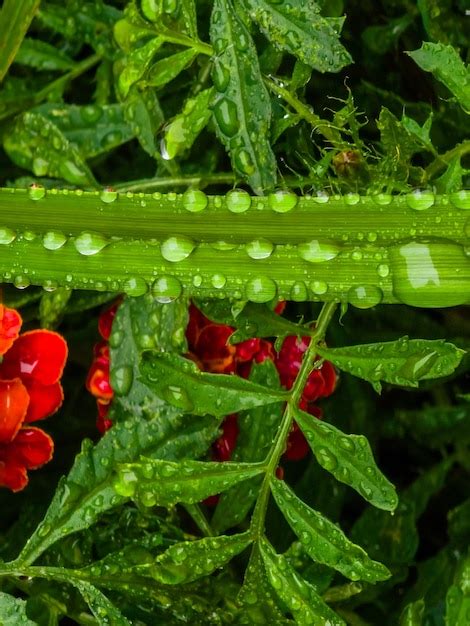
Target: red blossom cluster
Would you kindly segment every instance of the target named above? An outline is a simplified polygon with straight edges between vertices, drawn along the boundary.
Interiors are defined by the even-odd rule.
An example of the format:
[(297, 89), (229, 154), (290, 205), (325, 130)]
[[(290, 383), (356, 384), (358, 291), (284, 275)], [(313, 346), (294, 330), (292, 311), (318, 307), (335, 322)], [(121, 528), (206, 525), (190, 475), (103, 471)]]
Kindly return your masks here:
[(54, 447), (52, 439), (42, 430), (29, 424), (43, 419), (56, 412), (63, 402), (63, 393), (60, 381), (68, 354), (67, 344), (60, 334), (42, 329), (29, 331), (19, 335), (22, 322), (21, 316), (16, 310), (0, 305), (0, 353), (3, 357), (0, 366), (0, 486), (6, 487), (14, 491), (21, 491), (28, 483), (28, 470), (35, 470), (51, 460)]

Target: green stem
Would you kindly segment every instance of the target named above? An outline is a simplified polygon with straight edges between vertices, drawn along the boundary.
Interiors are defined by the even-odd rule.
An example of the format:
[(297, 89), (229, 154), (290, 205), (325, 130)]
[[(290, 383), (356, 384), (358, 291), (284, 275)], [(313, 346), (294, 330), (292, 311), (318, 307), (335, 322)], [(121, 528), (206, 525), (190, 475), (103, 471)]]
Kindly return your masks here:
[(229, 185), (234, 183), (236, 179), (235, 174), (231, 172), (224, 173), (190, 175), (184, 175), (177, 177), (163, 177), (130, 181), (111, 185), (114, 190), (126, 192), (145, 191), (163, 189), (172, 189), (178, 187), (192, 187), (203, 188), (209, 185)]
[(425, 169), (426, 179), (430, 180), (441, 170), (448, 166), (448, 165), (457, 155), (461, 158), (470, 153), (470, 140), (465, 140), (442, 155), (437, 156)]
[(198, 527), (202, 534), (208, 537), (215, 535), (207, 519), (198, 504), (185, 504), (184, 507), (195, 523)]
[(306, 383), (314, 365), (314, 361), (317, 354), (317, 346), (324, 339), (328, 326), (332, 319), (337, 306), (336, 302), (330, 302), (323, 305), (316, 324), (316, 330), (304, 355), (300, 369), (292, 387), (277, 434), (266, 461), (267, 467), (257, 500), (251, 523), (251, 530), (255, 538), (259, 539), (264, 532), (265, 519), (270, 493), (271, 482), (274, 476), (280, 460), (285, 450), (287, 439), (291, 429), (295, 410), (299, 403)]

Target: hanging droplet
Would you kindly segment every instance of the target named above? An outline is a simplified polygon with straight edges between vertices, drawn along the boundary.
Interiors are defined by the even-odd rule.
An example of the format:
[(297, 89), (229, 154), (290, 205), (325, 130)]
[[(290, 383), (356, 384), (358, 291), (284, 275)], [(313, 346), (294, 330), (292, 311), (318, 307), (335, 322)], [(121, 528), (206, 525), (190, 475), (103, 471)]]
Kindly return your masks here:
[(470, 191), (466, 190), (463, 190), (450, 194), (450, 201), (456, 208), (466, 210), (470, 210)]
[(411, 209), (419, 211), (428, 209), (433, 205), (435, 201), (435, 197), (433, 193), (429, 191), (423, 191), (417, 190), (413, 192), (406, 195), (406, 200), (407, 204)]
[(148, 285), (146, 281), (141, 277), (130, 277), (124, 282), (122, 288), (124, 292), (128, 295), (132, 297), (136, 297), (144, 295), (148, 290)]
[(0, 245), (7, 245), (11, 243), (15, 240), (16, 236), (16, 232), (13, 230), (7, 227), (2, 227), (4, 228), (0, 228)]
[(118, 193), (110, 187), (107, 187), (101, 191), (100, 196), (101, 201), (105, 203), (110, 203), (114, 202), (117, 198), (118, 197)]
[(208, 204), (208, 200), (207, 196), (203, 191), (199, 190), (190, 190), (192, 189), (186, 191), (183, 195), (182, 199), (184, 208), (191, 212), (199, 212), (205, 209)]
[(275, 298), (277, 291), (276, 283), (271, 279), (265, 276), (259, 276), (248, 281), (245, 288), (245, 294), (247, 299), (253, 302), (260, 303), (268, 302)]
[(364, 309), (372, 308), (380, 303), (383, 298), (383, 294), (380, 288), (379, 288), (374, 285), (358, 285), (350, 288), (348, 292), (348, 302), (357, 308)]
[(302, 281), (294, 283), (290, 291), (290, 297), (292, 301), (298, 302), (302, 302), (308, 300), (308, 292), (306, 284)]
[(44, 234), (42, 240), (43, 246), (47, 249), (53, 251), (59, 249), (67, 242), (67, 238), (63, 232), (57, 231), (49, 231)]
[(249, 257), (256, 260), (265, 259), (269, 257), (272, 253), (274, 249), (274, 246), (269, 240), (262, 238), (256, 239), (250, 242), (245, 245), (245, 249)]
[(45, 197), (46, 192), (45, 188), (43, 186), (36, 183), (34, 183), (29, 186), (28, 193), (28, 195), (31, 200), (36, 200), (34, 201), (40, 200)]
[(312, 240), (312, 241), (299, 244), (297, 248), (300, 257), (305, 260), (311, 263), (319, 263), (328, 261), (333, 259), (340, 253), (340, 248), (334, 243), (330, 241), (326, 241)]
[(196, 245), (194, 241), (184, 236), (173, 236), (164, 241), (161, 246), (161, 253), (164, 259), (171, 262), (179, 262), (189, 257)]
[(326, 294), (328, 290), (328, 284), (324, 281), (319, 280), (315, 280), (310, 283), (310, 288), (314, 294), (320, 296)]
[(312, 199), (315, 203), (322, 204), (328, 203), (330, 198), (328, 194), (326, 192), (322, 191), (318, 191), (316, 195), (312, 197)]
[(182, 286), (179, 280), (172, 276), (161, 276), (154, 281), (151, 290), (152, 294), (157, 302), (161, 304), (167, 304), (177, 299), (182, 294)]
[(228, 210), (234, 213), (242, 213), (248, 210), (251, 206), (252, 200), (250, 195), (246, 191), (242, 190), (233, 190), (228, 192), (225, 198), (226, 203)]
[(294, 209), (298, 202), (298, 197), (293, 193), (286, 190), (282, 190), (268, 195), (268, 204), (271, 209), (276, 212), (280, 213), (284, 213)]
[(31, 283), (28, 277), (24, 275), (16, 275), (13, 281), (14, 286), (19, 289), (24, 289), (30, 286)]
[(107, 246), (109, 242), (104, 236), (99, 233), (93, 232), (83, 232), (76, 237), (73, 241), (75, 247), (79, 253), (85, 256), (91, 256), (99, 253)]

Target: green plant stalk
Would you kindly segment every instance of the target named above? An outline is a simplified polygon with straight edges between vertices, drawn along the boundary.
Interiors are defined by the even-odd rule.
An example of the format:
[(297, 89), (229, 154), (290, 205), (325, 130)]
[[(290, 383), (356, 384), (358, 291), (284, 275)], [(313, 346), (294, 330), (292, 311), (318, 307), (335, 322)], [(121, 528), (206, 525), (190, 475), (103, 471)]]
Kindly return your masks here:
[(269, 500), (271, 481), (274, 476), (282, 455), (285, 451), (287, 439), (291, 429), (294, 416), (294, 411), (300, 402), (304, 387), (314, 366), (314, 361), (317, 354), (317, 346), (324, 339), (328, 326), (332, 319), (336, 309), (336, 303), (329, 302), (323, 305), (316, 324), (316, 330), (304, 355), (300, 369), (292, 387), (277, 434), (266, 461), (267, 469), (260, 489), (251, 523), (251, 528), (254, 538), (260, 539), (264, 532), (266, 511)]
[(364, 309), (380, 303), (403, 303), (414, 306), (436, 307), (463, 304), (470, 302), (470, 234), (469, 191), (435, 197), (426, 195), (360, 197), (355, 195), (300, 197), (282, 191), (267, 197), (250, 197), (244, 191), (220, 196), (207, 196), (201, 191), (180, 194), (118, 194), (112, 191), (94, 192), (33, 189), (0, 189), (0, 274), (2, 279), (21, 288), (38, 285), (50, 290), (60, 287), (121, 292), (137, 297), (151, 289), (156, 297), (172, 299), (180, 295), (215, 298), (222, 297), (267, 302), (275, 298), (345, 302)]

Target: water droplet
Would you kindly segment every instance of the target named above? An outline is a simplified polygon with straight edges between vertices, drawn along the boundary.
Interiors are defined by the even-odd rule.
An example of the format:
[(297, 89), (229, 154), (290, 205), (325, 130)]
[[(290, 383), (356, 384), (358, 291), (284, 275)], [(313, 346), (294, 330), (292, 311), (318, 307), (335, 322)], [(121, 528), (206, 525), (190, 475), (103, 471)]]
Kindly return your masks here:
[(216, 58), (214, 64), (212, 72), (212, 76), (214, 83), (216, 87), (219, 92), (224, 92), (229, 84), (230, 78), (230, 73), (226, 66)]
[(328, 471), (333, 471), (338, 465), (338, 460), (331, 451), (326, 448), (319, 448), (316, 453), (317, 459), (319, 463), (322, 467)]
[(91, 232), (83, 232), (76, 237), (73, 241), (75, 247), (80, 254), (87, 256), (91, 256), (97, 254), (104, 249), (109, 242), (104, 236), (99, 233)]
[(389, 265), (384, 263), (377, 265), (377, 273), (381, 278), (385, 278), (389, 275), (390, 271)]
[(328, 203), (330, 198), (328, 194), (326, 192), (322, 191), (318, 191), (316, 195), (312, 198), (314, 202), (318, 203), (319, 204), (323, 204)]
[(138, 478), (136, 474), (131, 470), (121, 470), (118, 477), (113, 485), (116, 492), (120, 495), (126, 497), (131, 497), (135, 494), (138, 483)]
[(318, 263), (328, 261), (333, 259), (340, 253), (340, 249), (334, 242), (326, 241), (312, 240), (312, 241), (299, 244), (297, 248), (300, 257), (305, 260), (312, 263)]
[(214, 288), (221, 289), (225, 286), (227, 281), (226, 277), (222, 274), (218, 273), (219, 274), (214, 274), (211, 278), (211, 283)]
[(31, 283), (28, 277), (24, 275), (18, 275), (14, 277), (13, 283), (17, 289), (24, 289), (30, 286)]
[(177, 299), (182, 294), (182, 286), (179, 280), (175, 277), (167, 275), (161, 276), (155, 280), (152, 286), (152, 294), (157, 302), (161, 304), (167, 304)]
[(265, 259), (269, 257), (272, 253), (274, 249), (274, 246), (269, 240), (262, 238), (256, 239), (246, 244), (245, 249), (249, 257), (255, 260)]
[(337, 440), (337, 445), (344, 450), (352, 453), (355, 452), (356, 448), (355, 444), (352, 438), (344, 436), (340, 436)]
[(191, 212), (199, 212), (203, 210), (207, 207), (208, 201), (207, 195), (203, 191), (199, 190), (192, 190), (190, 189), (185, 192), (182, 197), (183, 205), (185, 209)]
[(298, 197), (293, 193), (286, 190), (282, 190), (268, 195), (268, 204), (270, 208), (276, 212), (280, 213), (284, 213), (294, 209), (298, 202)]
[(28, 193), (28, 195), (31, 200), (40, 200), (45, 197), (46, 192), (45, 188), (41, 185), (34, 183), (29, 186)]
[(0, 245), (7, 245), (11, 243), (15, 240), (16, 236), (16, 232), (11, 229), (7, 227), (2, 227), (4, 228), (0, 228)]
[(290, 292), (290, 296), (291, 300), (298, 302), (306, 301), (308, 298), (308, 292), (307, 287), (305, 283), (301, 281), (295, 283), (292, 287)]
[(170, 385), (163, 390), (162, 394), (165, 401), (174, 406), (186, 412), (190, 412), (193, 408), (193, 404), (187, 394), (184, 388), (174, 385)]
[(67, 238), (63, 232), (57, 231), (49, 231), (44, 234), (42, 241), (44, 248), (52, 251), (60, 248), (67, 242)]
[(357, 308), (363, 309), (367, 309), (375, 306), (381, 302), (383, 298), (383, 294), (380, 288), (379, 288), (374, 285), (358, 285), (350, 288), (348, 292), (348, 302)]
[(466, 190), (460, 190), (462, 191), (455, 192), (450, 195), (451, 202), (456, 208), (466, 210), (470, 210), (470, 191)]
[(117, 198), (118, 197), (118, 193), (110, 187), (107, 187), (101, 191), (100, 196), (101, 201), (105, 202), (106, 203), (110, 203), (114, 202)]
[(35, 157), (32, 164), (32, 169), (35, 176), (44, 176), (48, 173), (49, 167), (49, 162), (41, 157)]
[(435, 201), (435, 197), (433, 193), (428, 191), (423, 191), (417, 190), (413, 192), (406, 195), (406, 200), (407, 204), (411, 209), (419, 211), (428, 209), (433, 205)]
[(178, 262), (188, 258), (195, 248), (195, 242), (188, 238), (183, 236), (173, 236), (164, 241), (161, 246), (161, 253), (164, 259), (171, 262)]
[(319, 295), (320, 296), (326, 294), (328, 290), (328, 286), (326, 282), (322, 281), (315, 280), (310, 283), (310, 288), (315, 295)]
[(268, 302), (275, 298), (277, 291), (276, 283), (271, 279), (265, 276), (259, 276), (248, 281), (245, 288), (245, 294), (247, 299), (253, 302), (260, 303)]
[(392, 195), (387, 193), (380, 193), (372, 195), (372, 199), (375, 204), (379, 206), (385, 206), (391, 204), (393, 199)]
[(238, 247), (238, 244), (221, 240), (219, 240), (211, 243), (210, 244), (212, 248), (218, 251), (226, 251), (233, 250)]
[(141, 296), (148, 292), (148, 285), (146, 281), (141, 277), (130, 277), (124, 282), (122, 288), (125, 293), (130, 296), (135, 297)]
[(102, 114), (102, 110), (99, 106), (93, 105), (82, 106), (80, 113), (81, 116), (84, 121), (92, 124), (97, 122), (101, 118)]
[(201, 275), (195, 274), (192, 281), (194, 286), (196, 287), (200, 287), (202, 284), (203, 280)]
[(363, 256), (362, 250), (358, 248), (352, 251), (351, 256), (352, 260), (353, 260), (357, 261), (362, 260)]
[(349, 205), (355, 205), (359, 203), (360, 201), (360, 195), (356, 193), (349, 193), (344, 196), (345, 203)]
[(214, 106), (213, 111), (215, 118), (221, 131), (229, 138), (233, 137), (238, 131), (239, 127), (239, 123), (236, 104), (230, 99), (224, 97), (219, 99)]
[(239, 170), (243, 174), (250, 175), (254, 173), (255, 169), (252, 157), (250, 153), (247, 149), (242, 148), (234, 152), (233, 159), (235, 165)]
[(228, 192), (225, 199), (228, 210), (234, 213), (242, 213), (246, 211), (250, 208), (252, 200), (250, 195), (246, 191), (242, 190), (233, 190)]
[(368, 234), (367, 232), (367, 240), (372, 243), (376, 241), (378, 237), (378, 235), (376, 232), (372, 231), (371, 230)]
[(128, 394), (131, 388), (133, 381), (133, 371), (132, 367), (127, 365), (122, 366), (111, 370), (111, 385), (116, 395), (120, 396), (124, 396)]

